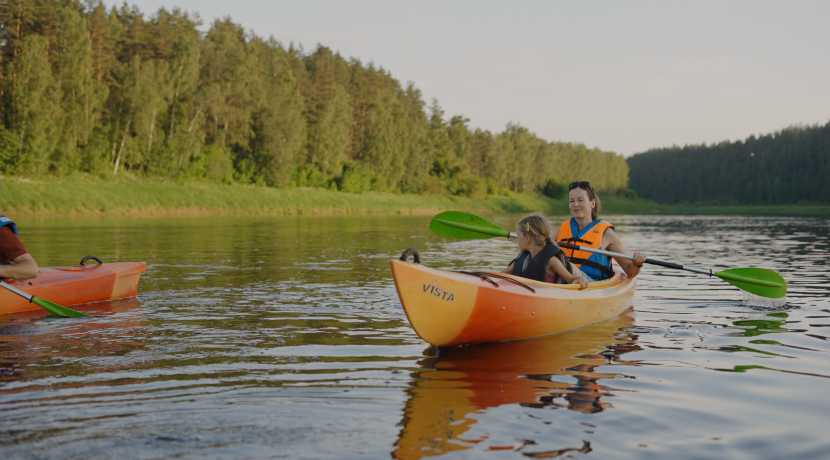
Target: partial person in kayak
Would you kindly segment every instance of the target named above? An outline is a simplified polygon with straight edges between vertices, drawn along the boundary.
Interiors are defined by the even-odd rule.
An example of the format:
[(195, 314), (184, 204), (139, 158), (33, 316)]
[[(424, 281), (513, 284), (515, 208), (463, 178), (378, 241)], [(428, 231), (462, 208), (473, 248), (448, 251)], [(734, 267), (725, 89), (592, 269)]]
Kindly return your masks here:
[[(559, 229), (555, 241), (562, 243), (568, 243), (595, 249), (601, 249), (613, 252), (626, 253), (621, 241), (614, 230), (614, 226), (598, 217), (601, 212), (601, 206), (600, 201), (593, 186), (588, 181), (570, 182), (568, 187), (569, 207), (572, 218), (563, 222)], [(610, 257), (566, 248), (564, 251), (569, 261), (576, 266), (592, 281), (598, 281), (608, 279), (613, 276)], [(620, 258), (615, 259), (624, 272), (631, 277), (636, 277), (647, 257), (643, 252), (635, 252), (632, 260)]]
[(38, 268), (37, 264), (33, 258), (27, 251), (18, 237), (15, 223), (5, 216), (0, 215), (0, 278), (5, 279), (26, 279), (33, 278), (38, 276)]
[(581, 289), (588, 288), (588, 282), (579, 271), (575, 269), (576, 275), (571, 272), (571, 264), (567, 261), (563, 252), (550, 238), (551, 232), (551, 225), (547, 219), (539, 215), (532, 215), (522, 218), (517, 225), (518, 242), (521, 252), (502, 273), (511, 274), (539, 281), (557, 284), (579, 284)]

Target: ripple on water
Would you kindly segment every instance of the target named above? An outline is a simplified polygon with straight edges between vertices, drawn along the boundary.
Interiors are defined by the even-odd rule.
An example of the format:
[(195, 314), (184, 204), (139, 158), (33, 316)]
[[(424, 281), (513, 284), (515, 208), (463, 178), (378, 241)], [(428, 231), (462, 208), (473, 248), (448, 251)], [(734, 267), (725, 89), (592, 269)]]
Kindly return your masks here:
[(759, 296), (745, 291), (741, 291), (743, 296), (742, 305), (773, 309), (778, 309), (783, 307), (787, 304), (786, 297), (778, 298), (768, 298)]

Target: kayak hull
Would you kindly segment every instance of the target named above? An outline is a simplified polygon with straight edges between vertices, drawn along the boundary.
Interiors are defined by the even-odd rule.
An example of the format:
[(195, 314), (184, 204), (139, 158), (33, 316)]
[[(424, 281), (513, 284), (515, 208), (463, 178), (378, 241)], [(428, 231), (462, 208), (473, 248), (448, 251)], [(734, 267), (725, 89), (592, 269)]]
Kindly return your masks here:
[(503, 274), (499, 275), (514, 279), (534, 288), (536, 292), (506, 280), (491, 278), (498, 286), (472, 275), (434, 269), (415, 263), (392, 259), (390, 263), (398, 294), (410, 323), (421, 338), (435, 346), (449, 346), (525, 339), (553, 334), (581, 327), (617, 316), (633, 304), (636, 281), (618, 270), (610, 280), (591, 283), (587, 289), (579, 291), (579, 285), (556, 285)]
[[(123, 262), (84, 266), (39, 268), (39, 277), (23, 280), (3, 280), (4, 282), (38, 298), (51, 301), (63, 306), (68, 306), (135, 297), (140, 276), (146, 269), (146, 262)], [(40, 309), (38, 306), (6, 289), (0, 288), (0, 315)]]

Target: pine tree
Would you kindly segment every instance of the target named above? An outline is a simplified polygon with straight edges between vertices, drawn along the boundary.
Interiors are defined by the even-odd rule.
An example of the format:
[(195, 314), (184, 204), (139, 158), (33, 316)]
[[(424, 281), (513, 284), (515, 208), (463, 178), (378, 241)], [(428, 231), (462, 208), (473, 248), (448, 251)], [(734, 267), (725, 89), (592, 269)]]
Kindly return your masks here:
[(430, 176), (432, 159), (428, 135), (428, 124), (424, 109), (425, 104), (420, 91), (410, 82), (405, 90), (400, 92), (399, 97), (406, 115), (406, 128), (409, 139), (409, 148), (406, 154), (406, 160), (405, 164), (406, 172), (401, 178), (399, 186), (402, 191), (413, 193), (423, 193), (432, 191), (430, 185), (434, 178)]
[(18, 58), (12, 65), (12, 71), (19, 80), (13, 104), (13, 109), (16, 115), (14, 129), (19, 138), (18, 150), (11, 160), (13, 171), (18, 174), (40, 175), (48, 172), (50, 164), (49, 159), (55, 148), (58, 132), (57, 127), (61, 116), (60, 99), (60, 87), (52, 75), (48, 60), (46, 39), (39, 35), (30, 35), (21, 40)]
[(227, 149), (244, 150), (248, 148), (248, 141), (251, 136), (252, 119), (255, 103), (253, 91), (259, 86), (256, 79), (259, 75), (252, 71), (254, 65), (244, 31), (240, 26), (233, 24), (228, 18), (214, 23), (204, 40), (201, 56), (202, 102), (204, 103), (208, 126), (207, 131), (208, 141)]
[(369, 135), (366, 144), (366, 162), (375, 174), (374, 190), (387, 191), (395, 189), (404, 173), (404, 166), (409, 147), (409, 141), (406, 129), (406, 116), (402, 105), (391, 91), (380, 90), (373, 104), (367, 112), (367, 124)]
[(249, 158), (241, 154), (238, 170), (251, 172), (247, 174), (252, 178), (258, 178), (265, 183), (275, 186), (287, 185), (293, 171), (297, 168), (307, 137), (307, 123), (303, 113), (304, 100), (293, 75), (290, 53), (285, 53), (273, 39), (267, 43), (256, 40), (252, 42), (255, 58), (263, 64), (259, 66), (261, 86), (256, 112), (253, 117), (253, 134)]
[(316, 166), (325, 174), (334, 174), (340, 170), (340, 164), (346, 157), (350, 141), (350, 129), (352, 125), (352, 110), (349, 100), (349, 95), (342, 86), (337, 85), (331, 89), (327, 100), (323, 101), (317, 110), (313, 123), (309, 129), (309, 155), (310, 163)]
[(56, 13), (57, 34), (53, 35), (51, 49), (54, 56), (54, 72), (60, 87), (62, 114), (56, 133), (58, 137), (55, 150), (51, 156), (51, 163), (54, 170), (60, 174), (79, 170), (82, 162), (82, 150), (88, 145), (95, 123), (94, 112), (99, 112), (103, 104), (102, 94), (96, 92), (91, 76), (92, 57), (87, 36), (87, 23), (80, 13), (73, 9), (62, 7)]

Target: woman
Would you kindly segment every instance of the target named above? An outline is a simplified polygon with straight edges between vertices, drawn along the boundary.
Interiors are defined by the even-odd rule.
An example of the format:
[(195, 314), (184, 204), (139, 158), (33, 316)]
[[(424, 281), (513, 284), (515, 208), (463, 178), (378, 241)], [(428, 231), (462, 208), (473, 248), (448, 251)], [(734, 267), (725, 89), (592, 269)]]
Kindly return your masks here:
[[(555, 240), (561, 243), (568, 243), (595, 249), (602, 249), (613, 252), (626, 253), (622, 244), (611, 223), (597, 218), (601, 211), (600, 201), (593, 187), (588, 181), (571, 182), (568, 187), (569, 207), (572, 217), (561, 225)], [(577, 266), (586, 276), (595, 281), (604, 280), (612, 277), (611, 258), (607, 256), (571, 249), (563, 248), (571, 263)], [(630, 277), (634, 277), (639, 273), (642, 266), (647, 257), (643, 252), (635, 252), (632, 260), (621, 258), (614, 258), (624, 272)]]

